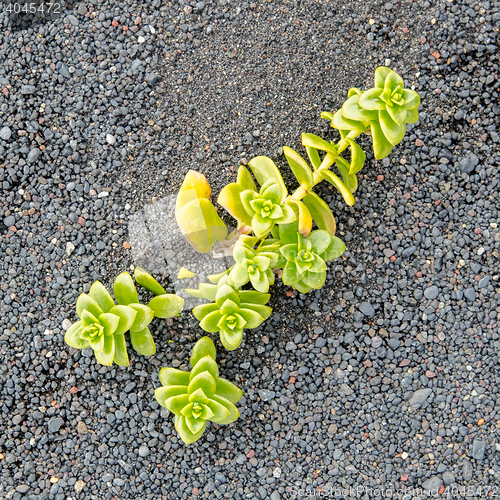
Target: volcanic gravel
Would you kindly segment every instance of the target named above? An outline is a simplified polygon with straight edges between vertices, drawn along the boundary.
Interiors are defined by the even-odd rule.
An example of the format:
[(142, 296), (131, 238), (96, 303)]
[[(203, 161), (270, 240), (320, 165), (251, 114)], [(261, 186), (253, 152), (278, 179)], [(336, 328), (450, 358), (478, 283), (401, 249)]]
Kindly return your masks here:
[[(500, 485), (499, 387), (500, 251), (499, 140), (499, 1), (380, 1), (272, 0), (252, 3), (222, 0), (191, 2), (96, 0), (83, 2), (43, 25), (10, 30), (6, 14), (0, 14), (0, 283), (0, 499), (104, 499), (249, 498), (274, 500), (318, 496), (346, 490), (351, 498), (378, 499), (385, 492), (416, 488), (452, 492), (453, 498), (485, 498)], [(387, 159), (375, 161), (369, 151), (353, 208), (346, 207), (337, 192), (322, 184), (317, 189), (335, 211), (339, 234), (349, 250), (330, 266), (325, 288), (304, 296), (277, 283), (273, 288), (273, 315), (259, 329), (248, 331), (240, 349), (228, 353), (218, 344), (222, 375), (242, 386), (241, 418), (229, 427), (211, 425), (196, 445), (184, 446), (173, 428), (172, 416), (154, 401), (160, 366), (186, 367), (192, 345), (203, 333), (190, 314), (153, 324), (158, 353), (149, 359), (131, 352), (131, 367), (101, 367), (90, 352), (72, 350), (62, 342), (78, 296), (98, 278), (109, 287), (116, 275), (134, 264), (128, 240), (127, 221), (156, 199), (175, 194), (188, 169), (206, 173), (215, 193), (234, 178), (238, 164), (260, 154), (268, 155), (287, 171), (281, 147), (286, 144), (301, 152), (300, 133), (310, 131), (332, 140), (336, 134), (318, 114), (338, 109), (351, 87), (370, 88), (376, 66), (383, 64), (395, 69), (422, 97), (421, 117)], [(427, 492), (416, 491), (407, 498), (427, 498)], [(360, 141), (370, 151), (370, 139)]]

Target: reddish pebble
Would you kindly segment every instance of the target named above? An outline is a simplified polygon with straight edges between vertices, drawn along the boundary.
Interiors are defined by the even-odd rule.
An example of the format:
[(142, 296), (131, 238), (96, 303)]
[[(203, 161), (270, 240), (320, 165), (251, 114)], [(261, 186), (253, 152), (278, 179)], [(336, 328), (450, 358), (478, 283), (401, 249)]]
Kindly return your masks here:
[(432, 53), (432, 57), (433, 55), (437, 60), (440, 56), (440, 53), (437, 51), (436, 51)]
[(441, 484), (441, 486), (438, 491), (438, 494), (441, 495), (443, 494), (446, 488), (444, 484)]
[(379, 237), (375, 237), (374, 240), (375, 243), (378, 244), (380, 243), (380, 239)]
[(435, 373), (429, 370), (428, 369), (425, 373), (425, 375), (429, 378), (433, 378), (435, 377)]
[(410, 364), (410, 360), (406, 359), (405, 359), (401, 361), (399, 365), (400, 367), (404, 367)]
[(384, 176), (382, 175), (378, 175), (377, 178), (378, 181), (382, 181), (384, 180)]
[(18, 229), (14, 226), (10, 226), (9, 229), (9, 231), (14, 232), (18, 231), (16, 230)]
[(416, 275), (418, 278), (422, 277), (422, 272), (420, 271), (419, 270), (416, 274)]
[(126, 249), (130, 249), (131, 247), (130, 243), (129, 242), (125, 242), (124, 241), (123, 246)]
[(368, 367), (372, 367), (372, 362), (369, 360), (365, 360), (363, 363), (364, 366), (370, 368)]
[(250, 450), (247, 454), (246, 456), (250, 459), (254, 457), (255, 453), (255, 451), (254, 450)]
[(196, 496), (200, 495), (199, 494), (199, 492), (198, 488), (194, 487), (192, 490), (192, 494)]
[(481, 234), (481, 229), (479, 228), (477, 228), (473, 231), (477, 234)]
[(70, 393), (72, 394), (76, 394), (78, 392), (78, 388), (75, 386), (74, 386), (70, 389)]
[(289, 298), (290, 297), (294, 296), (294, 295), (293, 291), (287, 291), (286, 294)]
[(290, 377), (289, 382), (290, 384), (294, 384), (296, 382), (296, 378), (294, 377)]
[(415, 140), (415, 145), (419, 147), (424, 145), (424, 142), (422, 140), (418, 139)]
[(403, 198), (407, 200), (410, 199), (411, 195), (410, 193), (405, 193), (403, 196)]
[(127, 26), (123, 26), (123, 28), (122, 28), (124, 32), (128, 30), (129, 28)]
[(134, 24), (138, 25), (141, 24), (142, 20), (142, 18), (141, 17), (137, 17), (134, 22)]
[(394, 262), (396, 260), (396, 256), (394, 254), (391, 258), (390, 256), (390, 260)]
[(77, 221), (77, 223), (81, 225), (83, 228), (85, 225), (86, 221), (83, 217), (79, 217)]
[(118, 21), (114, 20), (113, 20), (111, 24), (113, 25), (111, 26), (117, 27), (118, 25)]

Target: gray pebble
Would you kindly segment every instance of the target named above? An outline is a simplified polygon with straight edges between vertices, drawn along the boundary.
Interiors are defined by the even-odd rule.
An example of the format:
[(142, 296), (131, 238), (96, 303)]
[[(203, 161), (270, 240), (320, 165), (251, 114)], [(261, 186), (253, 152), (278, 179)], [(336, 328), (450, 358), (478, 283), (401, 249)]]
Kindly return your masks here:
[(473, 447), (472, 456), (477, 460), (483, 460), (485, 455), (486, 446), (486, 442), (483, 440), (479, 439), (475, 439), (473, 443)]
[(424, 290), (424, 297), (430, 300), (436, 299), (437, 298), (439, 294), (439, 290), (437, 286), (433, 285)]
[(423, 405), (423, 404), (427, 399), (432, 392), (432, 389), (422, 389), (415, 391), (415, 392), (409, 401), (409, 405), (414, 408), (418, 408)]
[(0, 138), (2, 138), (4, 140), (9, 140), (12, 135), (11, 129), (7, 126), (4, 126), (4, 127), (0, 129)]
[(375, 311), (373, 307), (370, 303), (366, 302), (362, 302), (359, 306), (359, 310), (366, 316), (371, 317), (375, 314)]
[(48, 422), (48, 427), (50, 432), (54, 433), (58, 431), (63, 424), (64, 423), (63, 419), (59, 417), (51, 418)]

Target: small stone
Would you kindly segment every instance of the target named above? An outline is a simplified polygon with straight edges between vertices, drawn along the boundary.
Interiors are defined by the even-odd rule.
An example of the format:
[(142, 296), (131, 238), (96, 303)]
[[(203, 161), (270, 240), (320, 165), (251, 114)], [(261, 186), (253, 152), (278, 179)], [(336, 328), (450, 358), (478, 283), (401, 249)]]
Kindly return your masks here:
[(79, 434), (84, 435), (88, 433), (88, 430), (86, 425), (83, 421), (79, 421), (77, 425), (77, 430)]
[(111, 134), (108, 133), (106, 136), (106, 140), (109, 145), (113, 145), (117, 142), (116, 141), (115, 137)]
[(159, 76), (154, 73), (147, 73), (145, 78), (147, 83), (150, 85), (154, 84), (155, 83), (159, 80)]
[(75, 482), (74, 487), (76, 492), (81, 492), (85, 486), (86, 483), (82, 480), (79, 480)]
[(485, 455), (486, 446), (486, 442), (482, 440), (478, 439), (475, 439), (473, 443), (473, 449), (472, 453), (473, 457), (477, 460), (483, 460)]
[(85, 15), (87, 11), (87, 8), (84, 2), (81, 2), (78, 7), (77, 11), (79, 15)]
[(424, 293), (424, 297), (430, 300), (436, 299), (437, 298), (439, 294), (439, 290), (437, 286), (433, 285), (425, 289)]
[(36, 91), (36, 87), (32, 85), (23, 85), (21, 89), (21, 93), (25, 95), (30, 95), (35, 93)]
[(455, 482), (455, 475), (453, 472), (449, 471), (445, 471), (443, 474), (443, 481), (446, 486)]
[(472, 173), (479, 162), (478, 157), (474, 154), (472, 154), (467, 157), (463, 159), (458, 162), (458, 166), (462, 172), (468, 174)]
[(63, 77), (67, 78), (71, 78), (71, 75), (67, 66), (64, 63), (60, 65), (59, 72)]
[(473, 467), (470, 461), (466, 460), (465, 460), (463, 465), (462, 472), (463, 480), (465, 481), (469, 481), (472, 479), (473, 473)]
[(375, 311), (373, 307), (370, 303), (366, 302), (362, 302), (359, 306), (359, 310), (366, 316), (371, 317), (375, 314)]
[(421, 484), (423, 489), (428, 491), (430, 495), (437, 495), (443, 483), (442, 479), (438, 476), (431, 476), (430, 478), (425, 481), (425, 482)]
[(403, 250), (402, 252), (402, 256), (406, 258), (409, 257), (416, 251), (417, 247), (413, 245), (411, 245)]
[(491, 276), (490, 277), (489, 275), (484, 277), (479, 281), (478, 286), (481, 290), (481, 288), (485, 288), (489, 283)]
[(79, 24), (79, 20), (73, 15), (72, 14), (68, 14), (67, 17), (67, 19), (71, 25), (76, 26), (80, 25)]
[(63, 424), (64, 423), (63, 419), (59, 417), (55, 417), (55, 418), (50, 419), (48, 423), (48, 428), (51, 433), (54, 433), (58, 431)]
[(16, 221), (14, 216), (8, 216), (4, 218), (3, 222), (6, 227), (9, 227), (14, 226), (14, 225)]
[(143, 44), (145, 42), (145, 38), (141, 36), (139, 36), (137, 41), (139, 42), (137, 43)]
[(383, 341), (381, 337), (379, 336), (374, 336), (371, 341), (371, 344), (373, 348), (377, 348), (381, 346)]
[(37, 161), (41, 154), (41, 150), (37, 148), (36, 148), (32, 150), (31, 150), (28, 155), (27, 160), (28, 163), (32, 163), (36, 161)]
[(5, 126), (1, 129), (0, 130), (0, 138), (4, 140), (9, 140), (12, 135), (11, 129), (7, 126)]
[(423, 404), (431, 393), (432, 393), (432, 389), (422, 389), (415, 391), (415, 392), (409, 401), (409, 405), (414, 408), (416, 409), (423, 405)]
[(139, 449), (139, 456), (145, 458), (143, 457), (147, 457), (149, 455), (150, 451), (148, 447), (144, 445), (142, 445)]
[(266, 402), (271, 400), (274, 399), (276, 394), (275, 391), (270, 390), (266, 389), (262, 389), (258, 391), (259, 395), (262, 400), (262, 401)]
[(71, 242), (67, 242), (66, 247), (66, 252), (67, 256), (70, 256), (73, 252), (75, 250), (75, 246)]
[[(20, 493), (26, 493), (30, 488), (29, 486), (25, 484), (21, 484), (16, 487), (16, 491)], [(12, 498), (12, 495), (10, 495), (10, 498)]]
[(197, 1), (195, 8), (198, 13), (202, 11), (205, 7), (205, 3), (203, 1), (199, 1), (198, 3)]
[(467, 288), (469, 289), (465, 290), (464, 295), (466, 299), (472, 302), (475, 301), (476, 297), (476, 293), (474, 289), (472, 288)]

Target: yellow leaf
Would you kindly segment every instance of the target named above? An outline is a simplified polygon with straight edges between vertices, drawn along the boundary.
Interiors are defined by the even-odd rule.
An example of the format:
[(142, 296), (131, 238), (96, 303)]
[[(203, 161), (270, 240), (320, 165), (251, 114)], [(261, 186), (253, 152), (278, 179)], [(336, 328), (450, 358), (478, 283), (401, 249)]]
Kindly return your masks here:
[(195, 273), (190, 271), (187, 269), (183, 267), (181, 267), (177, 276), (177, 279), (180, 279), (191, 278), (195, 276)]

